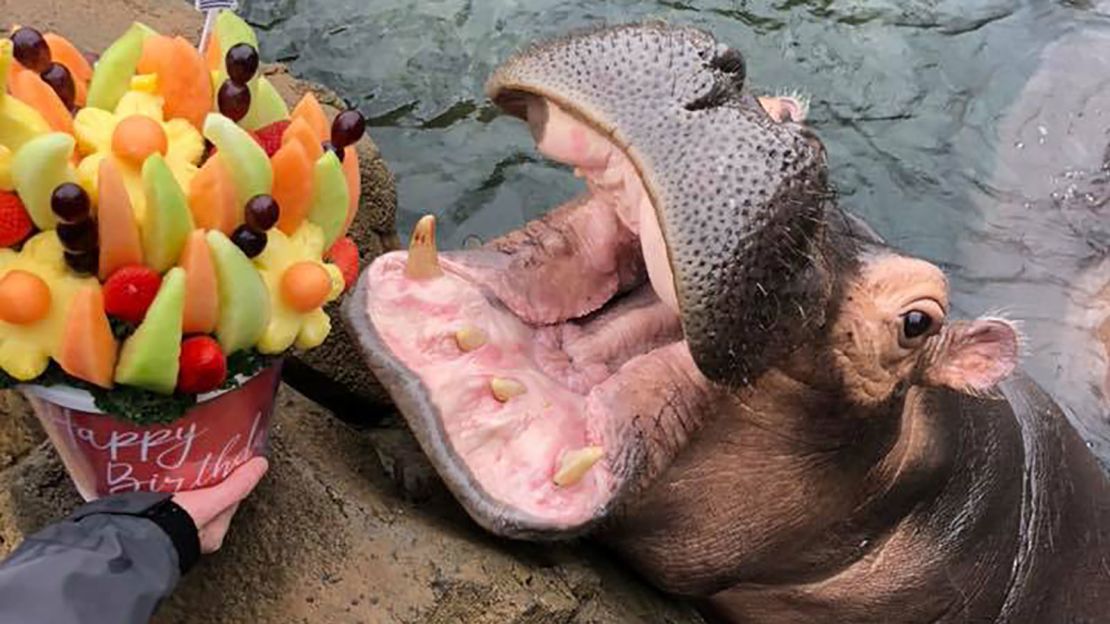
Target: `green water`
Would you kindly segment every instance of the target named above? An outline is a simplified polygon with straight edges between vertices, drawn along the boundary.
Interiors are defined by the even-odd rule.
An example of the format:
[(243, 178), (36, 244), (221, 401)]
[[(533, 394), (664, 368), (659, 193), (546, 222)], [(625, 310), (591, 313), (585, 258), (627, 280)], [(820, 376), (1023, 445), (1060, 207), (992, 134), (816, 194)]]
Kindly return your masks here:
[[(1028, 337), (1025, 366), (1060, 399), (1100, 454), (1109, 456), (1110, 419), (1097, 384), (1106, 365), (1090, 334), (1091, 276), (1110, 278), (1110, 264), (1103, 263), (1110, 249), (1110, 211), (1101, 208), (1099, 185), (1073, 173), (1098, 167), (1110, 127), (1110, 42), (1110, 2), (971, 0), (586, 1), (522, 0), (246, 0), (241, 12), (259, 28), (265, 57), (287, 62), (296, 74), (327, 84), (362, 109), (372, 121), (370, 131), (397, 177), (403, 238), (422, 213), (439, 215), (442, 246), (456, 247), (506, 231), (575, 194), (581, 187), (568, 171), (539, 159), (523, 124), (494, 114), (481, 93), (490, 69), (525, 42), (580, 26), (654, 18), (705, 27), (747, 55), (749, 80), (760, 91), (798, 90), (812, 97), (811, 121), (829, 150), (833, 177), (847, 207), (861, 215), (896, 246), (939, 263), (951, 274), (956, 310), (970, 316), (998, 310), (1023, 321)], [(1097, 186), (1088, 209), (1062, 208), (1057, 199), (1085, 191), (1075, 181)], [(1058, 45), (1083, 38), (1082, 43), (1060, 50)], [(1107, 103), (1107, 124), (1098, 123)]]

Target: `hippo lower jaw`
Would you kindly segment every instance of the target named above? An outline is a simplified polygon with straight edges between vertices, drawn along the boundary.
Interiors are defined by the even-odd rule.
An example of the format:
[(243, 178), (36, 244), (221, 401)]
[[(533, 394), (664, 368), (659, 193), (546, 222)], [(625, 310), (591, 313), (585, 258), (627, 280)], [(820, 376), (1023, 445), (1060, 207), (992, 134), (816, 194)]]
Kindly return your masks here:
[(619, 147), (551, 104), (539, 140), (540, 150), (574, 168), (586, 181), (589, 193), (551, 212), (548, 216), (477, 250), (436, 254), (434, 247), (434, 220), (426, 217), (417, 227), (409, 250), (380, 256), (365, 273), (346, 313), (374, 371), (389, 389), (440, 472), (477, 521), (497, 533), (517, 537), (568, 536), (601, 519), (653, 449), (643, 440), (631, 439), (636, 412), (623, 395), (664, 383), (669, 374), (700, 378), (683, 337), (679, 314), (655, 293), (668, 288), (650, 281), (637, 226), (641, 212), (653, 210), (639, 175)]

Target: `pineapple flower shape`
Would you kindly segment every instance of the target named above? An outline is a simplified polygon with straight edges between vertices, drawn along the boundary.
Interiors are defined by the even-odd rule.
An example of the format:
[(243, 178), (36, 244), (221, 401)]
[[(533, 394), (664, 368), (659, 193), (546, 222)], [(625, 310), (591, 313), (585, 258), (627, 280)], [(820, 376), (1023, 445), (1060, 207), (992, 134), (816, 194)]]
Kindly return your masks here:
[(64, 250), (55, 232), (51, 230), (38, 234), (26, 242), (19, 252), (8, 249), (0, 249), (0, 369), (19, 381), (29, 381), (41, 375), (47, 368), (50, 357), (57, 354), (64, 332), (67, 312), (74, 297), (82, 287), (92, 285), (100, 287), (95, 277), (78, 277), (68, 270), (63, 257)]
[(189, 121), (179, 118), (164, 120), (163, 111), (164, 99), (160, 96), (142, 89), (149, 88), (137, 78), (130, 89), (121, 99), (114, 113), (95, 108), (85, 108), (79, 111), (74, 120), (78, 151), (82, 158), (77, 170), (79, 183), (96, 202), (99, 167), (104, 158), (115, 157), (123, 177), (136, 219), (140, 223), (144, 222), (146, 200), (143, 192), (141, 170), (146, 158), (155, 152), (163, 154), (166, 162), (181, 189), (188, 189), (205, 149), (203, 137)]
[(319, 346), (327, 337), (331, 328), (330, 318), (322, 309), (325, 304), (336, 299), (345, 287), (342, 274), (336, 265), (323, 262), (324, 234), (320, 227), (310, 222), (306, 222), (289, 237), (277, 228), (267, 231), (268, 243), (263, 252), (254, 259), (270, 295), (272, 312), (271, 319), (257, 346), (259, 351), (266, 354), (279, 354), (295, 343), (297, 348), (307, 350)]

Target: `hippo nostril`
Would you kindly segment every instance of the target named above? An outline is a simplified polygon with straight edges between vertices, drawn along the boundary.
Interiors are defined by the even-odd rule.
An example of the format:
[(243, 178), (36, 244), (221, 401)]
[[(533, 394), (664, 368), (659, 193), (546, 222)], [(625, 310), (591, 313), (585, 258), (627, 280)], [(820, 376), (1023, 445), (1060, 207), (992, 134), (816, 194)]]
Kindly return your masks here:
[(742, 54), (737, 50), (733, 48), (726, 48), (723, 52), (715, 57), (710, 63), (711, 67), (715, 68), (724, 73), (735, 75), (734, 80), (739, 81), (743, 81), (746, 76), (746, 65)]
[(718, 107), (726, 101), (731, 95), (732, 90), (730, 86), (718, 82), (714, 84), (706, 94), (685, 105), (685, 109), (692, 112)]

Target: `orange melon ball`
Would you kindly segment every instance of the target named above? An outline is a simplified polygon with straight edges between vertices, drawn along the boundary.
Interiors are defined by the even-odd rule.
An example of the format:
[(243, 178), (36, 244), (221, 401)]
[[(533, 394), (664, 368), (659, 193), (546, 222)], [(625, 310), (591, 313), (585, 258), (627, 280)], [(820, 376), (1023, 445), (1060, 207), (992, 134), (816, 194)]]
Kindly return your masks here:
[(168, 139), (160, 123), (151, 118), (139, 115), (132, 115), (120, 121), (113, 132), (112, 141), (112, 150), (115, 155), (136, 165), (141, 164), (153, 153), (166, 154), (168, 147)]
[(282, 274), (281, 289), (284, 300), (292, 308), (301, 313), (308, 313), (324, 304), (332, 288), (330, 276), (326, 270), (318, 263), (309, 261), (302, 261), (292, 265)]
[(48, 314), (51, 306), (51, 292), (44, 280), (32, 273), (20, 270), (11, 270), (0, 281), (0, 319), (8, 323), (22, 325), (30, 324), (42, 319)]

